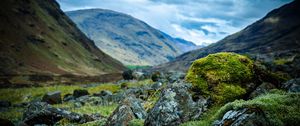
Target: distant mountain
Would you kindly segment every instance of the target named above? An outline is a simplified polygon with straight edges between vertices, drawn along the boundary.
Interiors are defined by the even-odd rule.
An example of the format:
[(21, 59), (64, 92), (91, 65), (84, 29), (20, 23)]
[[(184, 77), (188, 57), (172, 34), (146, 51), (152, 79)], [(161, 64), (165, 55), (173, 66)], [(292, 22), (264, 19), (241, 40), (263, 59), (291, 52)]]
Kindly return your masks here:
[(177, 56), (188, 50), (192, 49), (196, 46), (190, 42), (176, 43), (180, 41), (174, 41), (175, 39), (164, 33), (158, 30), (153, 28), (144, 22), (137, 19), (131, 16), (121, 13), (109, 10), (99, 9), (89, 9), (85, 10), (81, 10), (66, 12), (67, 14), (77, 25), (88, 37), (95, 41), (96, 45), (103, 51), (116, 59), (120, 60), (123, 64), (128, 65), (155, 65), (167, 62), (174, 59)]
[(118, 61), (112, 58), (98, 49), (92, 41), (86, 37), (64, 13), (60, 8), (58, 4), (55, 0), (2, 0), (0, 7), (0, 61), (0, 76), (19, 75), (69, 75), (92, 76), (102, 75), (104, 74), (120, 72), (126, 68)]
[(218, 42), (203, 48), (188, 52), (178, 57), (172, 62), (155, 67), (155, 69), (174, 70), (179, 70), (186, 71), (194, 60), (208, 55), (213, 53), (220, 52), (236, 52), (242, 54), (246, 54), (254, 58), (267, 62), (285, 66), (287, 68), (286, 71), (294, 73), (299, 75), (300, 51), (300, 1), (296, 0), (270, 12), (266, 16), (252, 24), (248, 26), (244, 29), (236, 33), (229, 36)]

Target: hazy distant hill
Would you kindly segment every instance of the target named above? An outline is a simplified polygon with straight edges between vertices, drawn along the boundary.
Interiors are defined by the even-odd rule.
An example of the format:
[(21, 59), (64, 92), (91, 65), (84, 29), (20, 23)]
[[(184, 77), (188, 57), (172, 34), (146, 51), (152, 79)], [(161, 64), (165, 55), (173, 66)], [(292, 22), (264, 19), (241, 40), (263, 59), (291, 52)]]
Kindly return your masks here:
[(112, 58), (98, 49), (92, 41), (86, 37), (66, 15), (60, 9), (58, 3), (54, 0), (2, 0), (0, 7), (0, 49), (1, 47), (0, 56), (0, 75), (32, 75), (30, 74), (38, 75), (44, 74), (51, 75), (76, 75), (89, 76), (100, 75), (110, 73), (114, 73), (122, 71), (124, 67), (120, 62)]
[(299, 68), (300, 58), (299, 54), (300, 50), (300, 1), (296, 0), (293, 2), (285, 5), (279, 8), (274, 10), (269, 13), (263, 18), (250, 25), (241, 31), (231, 35), (216, 43), (200, 49), (188, 52), (176, 58), (176, 60), (172, 62), (158, 66), (154, 69), (158, 69), (171, 70), (169, 69), (186, 71), (190, 65), (193, 60), (200, 58), (212, 53), (228, 51), (251, 55), (252, 57), (268, 62), (272, 62), (275, 64), (284, 66), (285, 71), (292, 71), (296, 75), (300, 73)]
[(99, 9), (88, 9), (86, 10), (80, 10), (76, 11), (66, 12), (67, 14), (88, 37), (95, 41), (96, 45), (102, 50), (114, 58), (119, 60), (123, 63), (127, 65), (155, 65), (167, 62), (173, 59), (177, 56), (188, 50), (194, 49), (195, 44), (188, 42), (178, 41), (166, 34), (158, 30), (153, 28), (144, 22), (137, 19), (131, 16), (121, 13), (109, 10)]

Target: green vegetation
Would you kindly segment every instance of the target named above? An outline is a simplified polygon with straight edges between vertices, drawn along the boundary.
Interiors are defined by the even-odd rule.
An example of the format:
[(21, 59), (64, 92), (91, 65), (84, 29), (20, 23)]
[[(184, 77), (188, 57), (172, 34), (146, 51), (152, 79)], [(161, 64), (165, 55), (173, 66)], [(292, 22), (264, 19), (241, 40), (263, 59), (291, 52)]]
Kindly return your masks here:
[(213, 122), (214, 121), (217, 119), (215, 115), (221, 107), (219, 106), (215, 106), (211, 108), (202, 115), (200, 120), (196, 121), (191, 121), (181, 124), (181, 126), (210, 126)]
[[(89, 94), (97, 93), (103, 90), (108, 90), (114, 93), (122, 90), (120, 85), (115, 84), (111, 83), (104, 83), (106, 84), (101, 84), (94, 86), (84, 88), (83, 85), (58, 85), (54, 86), (36, 87), (18, 88), (14, 88), (0, 89), (0, 100), (4, 100), (9, 101), (15, 104), (31, 101), (37, 99), (41, 99), (46, 92), (61, 91), (62, 95), (68, 94), (72, 94), (75, 89), (83, 89), (88, 90)], [(73, 102), (68, 102), (63, 102), (65, 103), (52, 105), (53, 107), (66, 109), (69, 111), (82, 114), (89, 114), (100, 113), (102, 116), (109, 117), (116, 108), (117, 108), (118, 104), (116, 103), (112, 103), (109, 105), (94, 105), (87, 102), (84, 106), (80, 107), (75, 107)], [(0, 112), (0, 118), (8, 119), (16, 123), (22, 119), (24, 108), (20, 108), (14, 107), (16, 108), (10, 108), (6, 111)], [(151, 78), (146, 80), (138, 81), (131, 81), (125, 83), (129, 87), (141, 87), (146, 85), (153, 84)], [(105, 119), (99, 120), (83, 124), (80, 125), (84, 126), (93, 126), (104, 125), (106, 120)], [(151, 105), (155, 103), (158, 98), (158, 90), (155, 94), (155, 91), (152, 96), (148, 100), (148, 102), (151, 102)], [(135, 126), (143, 124), (143, 120), (135, 120), (130, 122), (130, 125)], [(65, 119), (64, 119), (59, 122), (59, 125), (67, 125), (72, 123)], [(78, 125), (77, 123), (73, 125)]]
[(118, 92), (116, 91), (120, 90), (120, 86), (115, 84), (108, 83), (106, 84), (99, 84), (98, 86), (92, 87), (84, 88), (78, 85), (62, 85), (52, 86), (38, 87), (20, 88), (16, 88), (0, 89), (0, 99), (9, 101), (13, 103), (18, 103), (32, 101), (32, 100), (42, 98), (43, 95), (47, 92), (60, 91), (62, 92), (62, 96), (66, 94), (72, 94), (75, 89), (84, 89), (88, 90), (89, 93), (94, 93), (99, 92), (103, 90), (108, 90), (112, 92)]
[(96, 105), (86, 104), (84, 106), (77, 108), (74, 107), (73, 103), (70, 103), (68, 102), (66, 103), (54, 105), (53, 106), (57, 108), (66, 108), (70, 111), (72, 112), (84, 114), (88, 114), (99, 113), (104, 116), (107, 117), (117, 108), (117, 104), (113, 104), (105, 106)]
[(128, 124), (128, 126), (144, 126), (144, 120), (138, 119), (135, 119), (131, 120)]
[(214, 92), (216, 92), (212, 94), (212, 98), (216, 100), (218, 102), (222, 102), (226, 103), (231, 101), (235, 101), (233, 100), (240, 98), (245, 94), (246, 94), (246, 90), (238, 85), (228, 84), (226, 84), (222, 83), (218, 85), (214, 88)]
[(230, 110), (237, 110), (243, 108), (256, 108), (261, 109), (264, 113), (267, 119), (270, 123), (270, 125), (274, 126), (295, 125), (299, 124), (300, 116), (300, 94), (294, 93), (287, 93), (283, 91), (275, 89), (269, 93), (265, 95), (260, 96), (252, 100), (247, 101), (241, 100), (237, 100), (233, 102), (229, 103), (228, 103), (222, 107), (218, 106), (215, 106), (211, 108), (206, 112), (203, 115), (199, 121), (190, 121), (182, 124), (181, 126), (207, 126), (212, 125), (213, 121), (217, 120), (222, 118), (225, 113)]
[(278, 59), (274, 60), (275, 65), (282, 65), (292, 62), (293, 59), (279, 58), (281, 59)]
[(136, 69), (143, 69), (151, 67), (152, 66), (146, 66), (132, 65), (127, 65), (126, 67), (129, 69), (133, 70)]
[(264, 95), (263, 95), (252, 100), (247, 101), (241, 100), (237, 100), (231, 103), (229, 103), (224, 106), (216, 113), (216, 118), (217, 116), (219, 120), (228, 110), (232, 110), (232, 109), (236, 110), (242, 108), (258, 108), (262, 110), (266, 116), (267, 120), (274, 126), (293, 125), (299, 124), (300, 120), (300, 94), (292, 93), (285, 93), (281, 91), (275, 90), (276, 91), (272, 90), (274, 91), (268, 94)]
[(221, 53), (211, 54), (206, 57), (194, 61), (189, 70), (186, 77), (187, 81), (192, 83), (195, 88), (199, 89), (203, 96), (213, 96), (213, 100), (217, 103), (224, 103), (234, 99), (240, 97), (246, 93), (245, 85), (242, 83), (248, 82), (252, 80), (254, 76), (253, 69), (253, 61), (246, 57), (238, 54), (232, 53), (223, 52)]

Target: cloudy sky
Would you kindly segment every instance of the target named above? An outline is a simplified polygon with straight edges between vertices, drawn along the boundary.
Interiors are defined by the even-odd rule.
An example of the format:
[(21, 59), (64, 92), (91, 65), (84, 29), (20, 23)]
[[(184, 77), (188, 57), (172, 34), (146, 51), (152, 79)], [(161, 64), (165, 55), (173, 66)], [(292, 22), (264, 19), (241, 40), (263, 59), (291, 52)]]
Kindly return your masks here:
[(150, 25), (174, 37), (179, 37), (193, 42), (197, 44), (208, 43), (212, 43), (218, 41), (226, 36), (236, 32), (266, 15), (268, 12), (285, 4), (291, 2), (291, 0), (57, 0), (64, 11), (68, 11), (81, 9), (98, 8), (114, 10), (120, 12), (125, 13), (144, 21)]

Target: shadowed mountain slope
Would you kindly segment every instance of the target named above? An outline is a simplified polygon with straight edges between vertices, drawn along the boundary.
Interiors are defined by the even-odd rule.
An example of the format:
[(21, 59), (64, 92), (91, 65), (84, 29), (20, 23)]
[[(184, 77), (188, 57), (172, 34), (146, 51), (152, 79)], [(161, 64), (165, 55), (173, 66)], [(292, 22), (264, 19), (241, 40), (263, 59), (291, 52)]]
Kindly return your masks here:
[(84, 35), (76, 26), (60, 9), (58, 3), (54, 0), (3, 0), (0, 6), (0, 49), (1, 47), (0, 56), (0, 75), (33, 75), (31, 74), (39, 75), (45, 74), (46, 75), (69, 75), (92, 76), (101, 75), (111, 73), (117, 73), (124, 70), (124, 66), (118, 61), (112, 58), (98, 49), (93, 42)]

